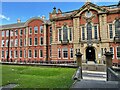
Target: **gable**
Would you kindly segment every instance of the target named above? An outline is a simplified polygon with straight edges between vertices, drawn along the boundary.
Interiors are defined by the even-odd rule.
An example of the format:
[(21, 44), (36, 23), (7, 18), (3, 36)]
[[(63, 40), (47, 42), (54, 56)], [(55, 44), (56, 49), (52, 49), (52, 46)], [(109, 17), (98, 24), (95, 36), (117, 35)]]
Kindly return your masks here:
[(88, 2), (80, 8), (73, 16), (74, 17), (80, 16), (82, 12), (90, 10), (94, 10), (98, 12), (99, 13), (106, 13), (107, 11), (107, 10), (101, 7), (89, 2)]

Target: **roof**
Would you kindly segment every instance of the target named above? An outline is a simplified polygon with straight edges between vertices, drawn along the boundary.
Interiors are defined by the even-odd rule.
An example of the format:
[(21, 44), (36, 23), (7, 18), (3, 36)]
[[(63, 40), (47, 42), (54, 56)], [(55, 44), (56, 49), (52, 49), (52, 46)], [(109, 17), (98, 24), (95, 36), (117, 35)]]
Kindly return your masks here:
[(25, 22), (20, 22), (22, 23), (16, 23), (12, 24), (2, 25), (0, 26), (0, 30), (5, 29), (14, 28), (25, 27), (25, 25), (24, 27)]
[(50, 23), (50, 21), (48, 20), (44, 20), (39, 17), (34, 17), (29, 19), (25, 22), (16, 23), (12, 24), (2, 25), (0, 26), (0, 30), (6, 29), (10, 29), (13, 28), (11, 29), (16, 28), (26, 27), (28, 24), (28, 23), (35, 19), (37, 19), (43, 21), (43, 23), (51, 24)]
[(99, 6), (90, 2), (85, 3), (82, 7), (79, 8), (79, 9), (67, 12), (60, 13), (62, 14), (60, 16), (59, 14), (55, 16), (56, 15), (51, 16), (50, 18), (51, 22), (53, 20), (57, 20), (68, 19), (74, 17), (76, 16), (74, 15), (76, 15), (80, 12), (85, 8), (88, 6), (91, 6), (101, 11), (100, 13), (99, 11), (99, 14), (106, 13), (118, 13), (120, 9), (117, 4), (113, 5), (105, 6)]

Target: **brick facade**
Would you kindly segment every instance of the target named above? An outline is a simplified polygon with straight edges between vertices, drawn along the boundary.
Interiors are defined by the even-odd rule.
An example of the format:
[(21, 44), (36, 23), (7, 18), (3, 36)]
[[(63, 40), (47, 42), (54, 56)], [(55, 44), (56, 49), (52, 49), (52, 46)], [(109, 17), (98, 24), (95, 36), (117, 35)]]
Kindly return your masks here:
[[(116, 48), (120, 47), (120, 42), (116, 40), (115, 29), (115, 22), (118, 20), (120, 24), (120, 12), (119, 3), (118, 5), (106, 6), (98, 6), (92, 3), (88, 2), (80, 8), (80, 9), (72, 11), (66, 12), (62, 12), (59, 8), (57, 12), (55, 7), (52, 13), (49, 14), (49, 20), (44, 20), (40, 18), (36, 17), (30, 19), (24, 23), (19, 22), (15, 24), (5, 25), (0, 29), (0, 35), (2, 36), (2, 32), (4, 31), (5, 32), (4, 37), (1, 37), (0, 36), (0, 41), (2, 41), (3, 39), (4, 41), (4, 46), (0, 48), (0, 60), (4, 61), (8, 59), (5, 56), (6, 56), (6, 52), (8, 49), (8, 45), (6, 45), (6, 40), (12, 39), (14, 45), (15, 43), (15, 39), (18, 39), (18, 43), (20, 44), (20, 39), (22, 39), (22, 44), (25, 44), (24, 39), (26, 39), (26, 45), (22, 45), (22, 46), (18, 45), (17, 47), (13, 46), (9, 48), (9, 51), (13, 51), (13, 53), (17, 50), (19, 55), (20, 54), (20, 50), (22, 50), (22, 57), (17, 57), (16, 59), (13, 54), (12, 56), (11, 58), (9, 54), (9, 60), (15, 61), (15, 60), (19, 61), (36, 62), (41, 60), (42, 61), (71, 61), (75, 61), (76, 59), (75, 52), (76, 54), (76, 49), (80, 49), (80, 51), (83, 55), (82, 58), (84, 63), (88, 60), (92, 59), (98, 63), (103, 63), (104, 61), (104, 49), (106, 48), (108, 52), (112, 46), (112, 48), (114, 55), (113, 60), (113, 64), (120, 64), (120, 58), (116, 55), (119, 55), (120, 53)], [(12, 31), (14, 35), (17, 29), (19, 34), (17, 36), (13, 35), (13, 36), (10, 35), (6, 36), (6, 31)], [(34, 31), (35, 33), (34, 27), (37, 26), (39, 31), (35, 34)], [(26, 30), (26, 34), (19, 35), (22, 28), (23, 32)], [(28, 57), (29, 53), (28, 52), (30, 49), (32, 53), (32, 57)], [(95, 55), (91, 54), (92, 56), (87, 55), (88, 53), (89, 55), (91, 51), (95, 51)], [(30, 47), (29, 42), (29, 38), (32, 38), (32, 44)], [(43, 39), (43, 45), (40, 44), (41, 40), (40, 42), (41, 36)], [(40, 26), (44, 27), (43, 28), (43, 32), (41, 34), (40, 30), (41, 30)], [(35, 47), (35, 40), (34, 40), (36, 36), (37, 40), (37, 44)], [(34, 55), (35, 49), (37, 52), (37, 56)], [(30, 26), (32, 28), (32, 32), (30, 35)], [(3, 50), (5, 54), (2, 58), (2, 52)], [(40, 57), (41, 53), (40, 53), (42, 49), (42, 57)], [(3, 44), (0, 42), (0, 46)], [(92, 25), (90, 26), (88, 28), (88, 25)], [(67, 36), (66, 41), (65, 40), (65, 36), (66, 38)], [(25, 53), (26, 51), (26, 56), (24, 55)], [(67, 32), (64, 29), (66, 28)], [(109, 25), (111, 24), (112, 26)], [(111, 29), (111, 34), (110, 32)]]

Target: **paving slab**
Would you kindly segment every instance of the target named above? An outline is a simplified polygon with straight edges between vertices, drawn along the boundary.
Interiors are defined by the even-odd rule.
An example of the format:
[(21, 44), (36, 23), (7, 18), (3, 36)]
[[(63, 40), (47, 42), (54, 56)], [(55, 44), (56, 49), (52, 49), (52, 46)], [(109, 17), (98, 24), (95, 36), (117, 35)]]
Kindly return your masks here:
[(72, 88), (119, 88), (119, 84), (120, 86), (119, 82), (115, 81), (106, 81), (92, 80), (80, 80), (82, 81), (77, 81), (77, 82), (73, 84)]
[(116, 90), (120, 90), (120, 82), (116, 81), (106, 81), (106, 72), (92, 71), (88, 71), (84, 70), (83, 72), (82, 70), (83, 77), (84, 78), (79, 81), (75, 81), (70, 90), (75, 90), (73, 89), (77, 88), (81, 90), (84, 89), (82, 90), (87, 90), (85, 89), (90, 90), (98, 90), (105, 89), (110, 90), (108, 89)]

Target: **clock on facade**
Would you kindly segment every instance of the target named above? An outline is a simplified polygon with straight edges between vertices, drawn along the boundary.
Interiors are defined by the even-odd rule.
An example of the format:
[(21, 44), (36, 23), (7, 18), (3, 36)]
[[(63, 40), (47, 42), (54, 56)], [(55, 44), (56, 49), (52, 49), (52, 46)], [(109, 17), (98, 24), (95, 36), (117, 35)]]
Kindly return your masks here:
[(91, 11), (87, 11), (85, 14), (86, 17), (89, 18), (92, 16), (92, 12)]

